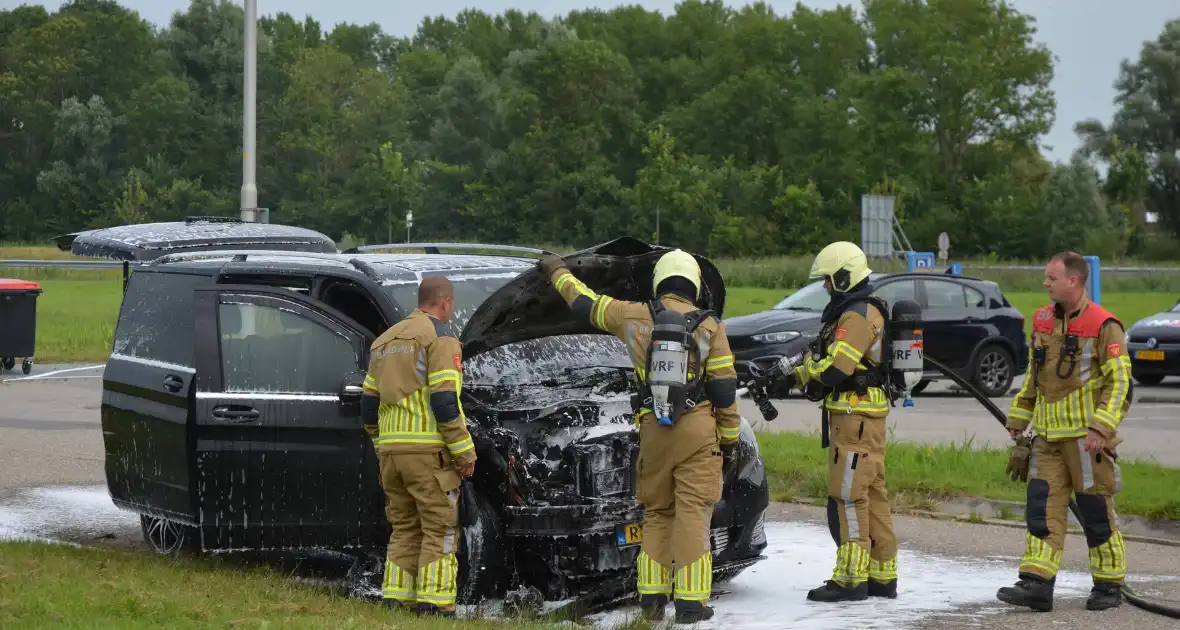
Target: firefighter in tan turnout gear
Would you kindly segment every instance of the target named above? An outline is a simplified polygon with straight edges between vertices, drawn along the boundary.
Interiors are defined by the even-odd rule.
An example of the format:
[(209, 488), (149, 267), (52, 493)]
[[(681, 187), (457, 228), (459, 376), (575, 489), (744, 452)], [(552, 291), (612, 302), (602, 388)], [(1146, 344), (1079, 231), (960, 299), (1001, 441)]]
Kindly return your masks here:
[[(1114, 456), (1118, 430), (1131, 404), (1130, 360), (1126, 353), (1124, 328), (1119, 319), (1084, 296), (1089, 271), (1086, 261), (1077, 253), (1067, 252), (1055, 255), (1047, 265), (1044, 285), (1053, 303), (1035, 311), (1026, 378), (1008, 413), (1007, 428), (1018, 444), (1008, 471), (1014, 478), (1027, 479), (1026, 548), (1019, 569), (1019, 580), (1014, 586), (1001, 588), (996, 596), (1004, 602), (1044, 612), (1051, 611), (1055, 581), (1064, 547), (1070, 493), (1075, 494), (1087, 543), (1093, 586), (1086, 608), (1097, 611), (1120, 606), (1126, 569), (1126, 553), (1112, 497), (1121, 491), (1121, 475)], [(1021, 437), (1030, 423), (1034, 431), (1031, 447)]]
[(454, 615), (458, 572), (458, 501), (461, 479), (472, 475), (477, 457), (458, 396), (461, 386), (461, 346), (449, 323), (454, 307), (453, 286), (446, 277), (434, 276), (424, 279), (419, 286), (418, 309), (383, 333), (372, 345), (362, 401), (363, 422), (378, 452), (381, 483), (387, 499), (387, 518), (393, 530), (387, 549), (383, 589), (384, 604), (416, 609), (419, 614)]
[(823, 327), (815, 345), (797, 368), (784, 374), (786, 385), (801, 388), (811, 400), (821, 401), (823, 447), (827, 450), (829, 478), (827, 514), (830, 531), (837, 546), (837, 556), (832, 578), (808, 593), (808, 600), (827, 602), (863, 600), (870, 596), (893, 598), (897, 597), (897, 542), (893, 526), (885, 475), (886, 419), (892, 403), (883, 353), (891, 351), (882, 337), (889, 306), (871, 295), (870, 273), (865, 254), (855, 243), (833, 242), (818, 253), (811, 268), (810, 279), (823, 279), (831, 298), (821, 317)]
[(642, 544), (637, 563), (639, 600), (646, 618), (660, 620), (670, 596), (674, 597), (677, 623), (692, 623), (713, 617), (713, 610), (706, 605), (712, 591), (712, 552), (709, 535), (713, 506), (721, 498), (723, 460), (739, 438), (740, 422), (736, 402), (736, 373), (732, 353), (720, 318), (708, 311), (699, 311), (694, 304), (701, 293), (701, 270), (692, 255), (675, 249), (663, 255), (655, 266), (652, 285), (656, 299), (649, 303), (626, 302), (595, 293), (571, 273), (559, 256), (546, 255), (538, 265), (577, 316), (586, 318), (592, 325), (623, 340), (635, 367), (641, 401), (636, 413), (640, 447), (637, 498), (645, 507)]

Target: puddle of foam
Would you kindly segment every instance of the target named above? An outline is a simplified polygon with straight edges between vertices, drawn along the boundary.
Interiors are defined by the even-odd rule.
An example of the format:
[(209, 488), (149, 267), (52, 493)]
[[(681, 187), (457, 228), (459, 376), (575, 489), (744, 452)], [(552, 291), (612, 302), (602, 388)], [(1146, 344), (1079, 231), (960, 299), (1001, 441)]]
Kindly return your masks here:
[(136, 514), (118, 509), (113, 503), (105, 486), (84, 487), (48, 487), (23, 490), (0, 505), (0, 540), (25, 540), (50, 541), (64, 534), (81, 538), (93, 537), (139, 529), (139, 520)]
[[(995, 599), (996, 589), (1016, 582), (1016, 563), (1012, 561), (940, 557), (903, 550), (899, 554), (899, 594), (896, 600), (873, 598), (865, 601), (834, 604), (807, 601), (806, 592), (830, 579), (835, 557), (835, 546), (826, 528), (803, 523), (767, 523), (765, 527), (770, 546), (765, 553), (768, 558), (717, 589), (731, 591), (709, 602), (715, 611), (714, 619), (694, 626), (700, 628), (795, 628), (811, 630), (839, 630), (851, 627), (879, 629), (902, 628), (931, 615), (951, 612), (965, 606), (991, 603), (1007, 607)], [(1089, 591), (1092, 579), (1086, 574), (1066, 572), (1059, 575), (1055, 593), (1062, 597), (1085, 596)], [(633, 606), (591, 616), (597, 626), (609, 628), (621, 625), (638, 615), (637, 607)], [(987, 614), (990, 610), (984, 609), (975, 614)]]

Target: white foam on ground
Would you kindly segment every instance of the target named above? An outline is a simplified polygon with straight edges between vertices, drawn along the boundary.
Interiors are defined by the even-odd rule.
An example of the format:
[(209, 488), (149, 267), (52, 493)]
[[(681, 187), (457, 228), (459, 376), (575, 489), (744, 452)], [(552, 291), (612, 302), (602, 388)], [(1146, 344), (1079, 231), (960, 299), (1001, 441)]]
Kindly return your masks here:
[[(827, 604), (806, 601), (806, 592), (830, 578), (836, 550), (826, 527), (803, 523), (767, 522), (765, 528), (770, 544), (765, 553), (768, 558), (717, 589), (727, 591), (709, 602), (717, 613), (712, 620), (699, 624), (697, 628), (797, 628), (809, 630), (874, 629), (900, 629), (936, 614), (948, 614), (965, 607), (993, 604), (964, 614), (975, 618), (1011, 608), (995, 600), (996, 589), (1015, 582), (1018, 557), (954, 558), (902, 550), (899, 556), (899, 599)], [(105, 486), (41, 488), (25, 490), (0, 503), (0, 540), (33, 540), (50, 542), (67, 532), (74, 538), (139, 530), (138, 516), (114, 507)], [(1085, 598), (1092, 583), (1089, 575), (1076, 572), (1059, 573), (1055, 595), (1067, 598)], [(638, 607), (628, 606), (588, 617), (599, 628), (615, 628), (638, 616)], [(497, 616), (500, 602), (492, 602), (481, 611), (463, 610), (464, 616)], [(557, 602), (547, 602), (545, 608), (553, 608)], [(668, 605), (669, 618), (674, 607)]]
[(105, 486), (84, 487), (48, 487), (23, 490), (0, 504), (0, 540), (33, 540), (44, 541), (66, 534), (79, 538), (96, 537), (139, 529), (139, 520), (136, 514), (118, 509), (113, 503)]
[[(829, 603), (809, 602), (806, 593), (830, 578), (835, 559), (835, 547), (827, 528), (810, 524), (767, 522), (764, 527), (770, 544), (765, 554), (767, 559), (748, 569), (729, 583), (715, 586), (715, 590), (729, 590), (709, 603), (715, 611), (714, 619), (693, 626), (703, 630), (709, 628), (794, 628), (810, 630), (841, 630), (849, 628), (900, 629), (935, 614), (945, 614), (965, 606), (992, 603), (999, 607), (1010, 608), (994, 598), (998, 588), (1014, 584), (1019, 558), (989, 560), (974, 558), (948, 558), (902, 550), (899, 555), (899, 596), (893, 600), (874, 598), (861, 602)], [(1066, 572), (1059, 574), (1055, 591), (1057, 597), (1085, 597), (1093, 581), (1088, 574)], [(597, 626), (607, 628), (620, 626), (638, 615), (638, 608), (633, 606), (591, 616)], [(666, 615), (671, 616), (674, 608), (669, 604)]]

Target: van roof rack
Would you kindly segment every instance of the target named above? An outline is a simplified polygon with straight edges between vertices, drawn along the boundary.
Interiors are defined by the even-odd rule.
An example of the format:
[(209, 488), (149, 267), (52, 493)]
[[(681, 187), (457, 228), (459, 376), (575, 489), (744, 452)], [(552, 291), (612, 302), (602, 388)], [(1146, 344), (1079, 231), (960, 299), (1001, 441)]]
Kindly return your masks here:
[(360, 246), (344, 250), (343, 254), (352, 254), (401, 249), (409, 249), (422, 250), (428, 254), (440, 254), (440, 249), (450, 249), (466, 251), (478, 250), (509, 253), (513, 252), (537, 255), (544, 255), (546, 251), (538, 249), (518, 246), (471, 243), (391, 243)]
[(237, 217), (207, 216), (186, 216), (183, 221), (185, 224), (189, 224), (197, 222), (216, 223), (241, 223), (245, 222), (241, 218)]
[(202, 258), (218, 258), (231, 257), (233, 262), (244, 262), (250, 256), (282, 257), (329, 260), (343, 262), (341, 255), (322, 252), (307, 252), (284, 250), (253, 250), (226, 249), (222, 250), (210, 250), (194, 252), (175, 252), (163, 255), (152, 260), (148, 264), (149, 266)]

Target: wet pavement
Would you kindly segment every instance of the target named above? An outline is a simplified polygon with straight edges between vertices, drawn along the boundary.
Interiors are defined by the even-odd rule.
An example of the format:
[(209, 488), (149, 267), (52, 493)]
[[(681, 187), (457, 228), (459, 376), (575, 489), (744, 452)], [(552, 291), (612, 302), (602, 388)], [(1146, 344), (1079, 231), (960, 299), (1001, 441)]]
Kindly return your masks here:
[[(830, 577), (834, 551), (821, 508), (776, 504), (766, 529), (770, 544), (766, 560), (720, 588), (727, 591), (712, 602), (718, 617), (699, 628), (913, 628), (921, 630), (982, 627), (1021, 629), (1101, 624), (1104, 630), (1177, 628), (1180, 622), (1147, 613), (1126, 604), (1119, 610), (1096, 613), (1083, 610), (1089, 586), (1084, 538), (1069, 536), (1055, 613), (1039, 615), (1013, 609), (993, 599), (997, 588), (1012, 583), (1024, 543), (1021, 529), (897, 516), (896, 527), (903, 551), (900, 557), (901, 593), (897, 600), (873, 600), (837, 606), (806, 602), (806, 591)], [(31, 378), (15, 378), (0, 384), (0, 538), (49, 538), (83, 544), (110, 544), (143, 548), (138, 517), (113, 507), (105, 489), (100, 421), (101, 369), (72, 369), (85, 366), (38, 366)], [(963, 440), (963, 429), (976, 433), (977, 439), (1004, 445), (1003, 431), (972, 400), (938, 395), (915, 398), (916, 408), (894, 410), (898, 440)], [(1180, 465), (1166, 445), (1180, 441), (1180, 404), (1139, 404), (1133, 408), (1124, 456), (1152, 457)], [(1127, 543), (1132, 585), (1143, 595), (1180, 600), (1180, 548)], [(815, 426), (819, 414), (809, 402), (777, 401), (783, 413), (771, 427), (804, 429)], [(637, 613), (632, 606), (593, 617), (600, 626), (609, 626)], [(749, 419), (759, 417), (752, 405), (743, 411)], [(1005, 400), (994, 400), (1004, 410)]]

